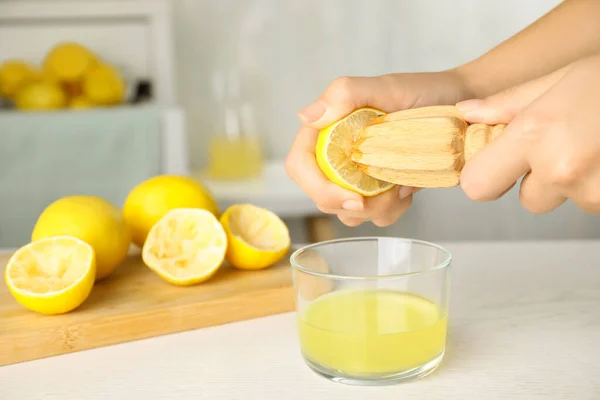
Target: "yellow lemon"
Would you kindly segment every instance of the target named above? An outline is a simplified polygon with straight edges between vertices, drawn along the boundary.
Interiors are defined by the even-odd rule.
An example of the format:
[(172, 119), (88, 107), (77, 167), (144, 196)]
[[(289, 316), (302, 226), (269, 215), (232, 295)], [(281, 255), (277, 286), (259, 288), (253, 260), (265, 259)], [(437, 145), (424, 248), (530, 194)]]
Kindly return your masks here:
[(105, 64), (99, 64), (85, 73), (82, 86), (83, 95), (95, 104), (108, 106), (118, 104), (124, 100), (125, 96), (126, 85), (124, 80), (120, 73), (113, 67)]
[(86, 72), (97, 63), (97, 59), (94, 53), (81, 44), (73, 42), (61, 42), (54, 46), (46, 55), (43, 61), (43, 67), (47, 72), (61, 82), (75, 82), (81, 80)]
[(77, 96), (70, 99), (68, 104), (69, 108), (76, 109), (85, 109), (89, 108), (94, 107), (94, 104), (88, 99), (83, 96)]
[(75, 237), (91, 245), (95, 252), (97, 261), (96, 280), (100, 280), (110, 275), (124, 260), (127, 256), (131, 242), (131, 235), (120, 210), (108, 201), (96, 196), (79, 195), (61, 198), (50, 204), (42, 213), (35, 224), (32, 235), (32, 241), (50, 237), (67, 235)]
[(204, 209), (216, 215), (219, 213), (217, 203), (208, 190), (199, 182), (187, 176), (169, 175), (160, 175), (148, 179), (140, 183), (131, 190), (124, 203), (123, 210), (124, 218), (132, 233), (133, 242), (140, 248), (142, 248), (147, 235), (153, 225), (169, 211), (178, 208), (195, 208)]
[(288, 251), (291, 245), (289, 230), (283, 221), (274, 213), (269, 210), (249, 204), (238, 204), (230, 207), (224, 212), (220, 219), (228, 238), (227, 260), (233, 267), (249, 270), (257, 270), (271, 266), (281, 259)]
[(193, 208), (189, 209), (182, 208), (172, 210), (167, 213), (153, 226), (148, 235), (142, 250), (142, 259), (148, 267), (166, 281), (179, 286), (187, 286), (197, 284), (208, 280), (218, 271), (224, 260), (227, 247), (227, 237), (221, 225), (215, 216), (207, 210)]
[(12, 99), (19, 90), (26, 84), (34, 80), (38, 76), (39, 72), (32, 65), (25, 61), (19, 60), (7, 60), (0, 65), (0, 95), (7, 99)]
[(16, 251), (9, 260), (5, 270), (5, 281), (13, 297), (22, 305), (30, 310), (49, 315), (62, 314), (73, 310), (81, 305), (89, 295), (93, 287), (96, 268), (94, 251), (90, 245), (76, 238), (67, 236), (43, 239), (27, 244)]
[(361, 108), (353, 112), (344, 118), (322, 129), (319, 133), (315, 151), (317, 164), (329, 180), (342, 187), (365, 196), (374, 196), (390, 189), (395, 185), (377, 179), (364, 174), (350, 158), (351, 144), (356, 134), (373, 119), (386, 113), (370, 108)]
[(31, 82), (27, 84), (18, 91), (14, 99), (17, 109), (24, 110), (55, 110), (65, 107), (67, 101), (67, 97), (59, 84), (51, 80), (43, 79), (39, 79)]

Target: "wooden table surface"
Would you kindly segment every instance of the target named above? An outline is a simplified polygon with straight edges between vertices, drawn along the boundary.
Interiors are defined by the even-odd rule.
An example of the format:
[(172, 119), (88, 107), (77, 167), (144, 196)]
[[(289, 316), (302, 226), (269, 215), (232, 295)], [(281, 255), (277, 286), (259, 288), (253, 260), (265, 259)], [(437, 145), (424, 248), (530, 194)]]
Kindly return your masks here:
[(316, 375), (304, 365), (299, 353), (294, 314), (290, 313), (44, 359), (0, 368), (0, 400), (168, 399), (251, 400), (272, 397), (285, 400), (306, 399), (350, 400), (355, 399), (491, 400), (500, 399), (557, 399), (590, 400), (600, 397), (600, 241), (545, 242), (447, 243), (454, 255), (449, 332), (447, 355), (440, 369), (423, 380), (396, 386), (373, 388), (352, 387), (330, 382)]

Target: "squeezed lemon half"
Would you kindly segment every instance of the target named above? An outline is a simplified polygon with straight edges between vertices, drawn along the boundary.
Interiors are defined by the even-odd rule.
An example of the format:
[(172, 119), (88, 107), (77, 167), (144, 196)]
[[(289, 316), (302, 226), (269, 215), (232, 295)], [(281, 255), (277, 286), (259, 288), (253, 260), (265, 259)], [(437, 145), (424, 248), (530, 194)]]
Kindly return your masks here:
[(81, 305), (90, 294), (95, 281), (96, 263), (94, 250), (90, 245), (77, 238), (68, 236), (58, 236), (34, 241), (18, 249), (9, 260), (5, 270), (5, 281), (11, 293), (20, 304), (33, 311), (49, 315), (62, 314), (73, 310)]
[(150, 229), (142, 249), (142, 259), (149, 268), (169, 283), (180, 286), (188, 286), (203, 282), (211, 278), (218, 270), (224, 261), (227, 248), (227, 237), (223, 228), (216, 217), (210, 212), (203, 209), (182, 208), (169, 211)]
[(284, 257), (291, 245), (289, 230), (283, 221), (274, 213), (264, 208), (249, 204), (237, 204), (228, 208), (221, 217), (220, 221), (227, 235), (229, 244), (226, 256), (228, 262), (233, 266), (240, 269), (253, 270), (263, 269), (273, 265)]
[(354, 111), (342, 119), (322, 129), (319, 133), (315, 151), (317, 164), (329, 180), (342, 187), (365, 196), (375, 196), (390, 189), (395, 185), (369, 176), (362, 172), (350, 158), (351, 146), (356, 134), (374, 118), (384, 115), (383, 111), (370, 108), (362, 108)]

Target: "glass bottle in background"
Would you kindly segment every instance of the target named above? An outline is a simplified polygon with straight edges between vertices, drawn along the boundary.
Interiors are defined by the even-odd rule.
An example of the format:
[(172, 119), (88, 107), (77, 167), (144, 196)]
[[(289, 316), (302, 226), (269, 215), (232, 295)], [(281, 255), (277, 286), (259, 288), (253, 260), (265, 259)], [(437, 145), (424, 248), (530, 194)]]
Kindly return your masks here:
[(260, 134), (257, 129), (255, 114), (255, 110), (250, 102), (245, 102), (241, 92), (240, 77), (233, 67), (227, 75), (227, 79), (223, 79), (223, 74), (216, 72), (213, 81), (213, 88), (216, 99), (222, 111), (221, 115), (222, 121), (217, 121), (218, 131), (211, 133), (208, 142), (208, 175), (211, 179), (222, 180), (237, 180), (258, 177), (262, 172), (264, 161), (263, 147)]
[(241, 179), (257, 177), (261, 174), (264, 162), (262, 144), (258, 133), (250, 129), (251, 125), (243, 122), (252, 118), (252, 108), (248, 105), (243, 105), (239, 111), (232, 108), (225, 108), (224, 134), (214, 134), (209, 141), (209, 159), (208, 176), (213, 179)]

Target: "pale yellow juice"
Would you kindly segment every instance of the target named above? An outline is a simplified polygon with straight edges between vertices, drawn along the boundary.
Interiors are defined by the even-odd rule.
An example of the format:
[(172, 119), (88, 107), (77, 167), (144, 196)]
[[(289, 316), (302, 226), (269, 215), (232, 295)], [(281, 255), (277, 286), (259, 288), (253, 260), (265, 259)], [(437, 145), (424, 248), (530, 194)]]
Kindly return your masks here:
[(212, 138), (209, 144), (209, 160), (208, 173), (212, 178), (219, 179), (238, 179), (255, 177), (261, 174), (264, 162), (262, 145), (259, 137), (243, 137), (232, 139), (225, 137)]
[(436, 304), (414, 294), (388, 290), (333, 291), (310, 304), (304, 312), (299, 315), (300, 341), (303, 354), (310, 360), (326, 368), (356, 375), (373, 376), (397, 373), (425, 365), (443, 353), (445, 347), (447, 326), (447, 317)]

